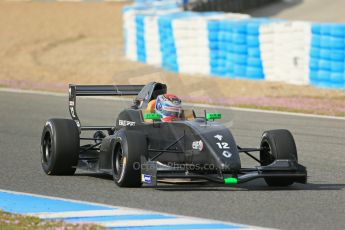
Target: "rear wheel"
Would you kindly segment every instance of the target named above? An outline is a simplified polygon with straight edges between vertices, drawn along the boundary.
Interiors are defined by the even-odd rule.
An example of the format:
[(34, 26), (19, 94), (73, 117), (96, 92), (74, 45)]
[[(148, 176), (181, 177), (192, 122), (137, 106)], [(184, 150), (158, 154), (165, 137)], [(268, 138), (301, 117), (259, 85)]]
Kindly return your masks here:
[(41, 161), (42, 167), (45, 173), (49, 175), (73, 175), (76, 170), (76, 166), (78, 162), (79, 148), (79, 132), (78, 128), (76, 124), (73, 120), (65, 119), (49, 119), (43, 129), (41, 140)]
[(113, 176), (115, 182), (118, 186), (123, 187), (141, 187), (142, 184), (141, 179), (141, 160), (142, 156), (146, 156), (147, 150), (147, 144), (145, 136), (137, 132), (124, 130), (120, 130), (116, 135), (116, 143), (112, 160)]
[[(294, 139), (290, 131), (286, 130), (271, 130), (263, 132), (260, 148), (261, 146), (260, 156), (260, 160), (262, 165), (264, 166), (268, 165), (272, 163), (276, 160), (281, 160), (283, 159), (297, 161), (298, 160), (297, 155), (297, 151)], [(270, 178), (265, 178), (266, 183), (270, 186), (288, 186), (294, 183), (294, 179), (286, 177), (274, 177)]]

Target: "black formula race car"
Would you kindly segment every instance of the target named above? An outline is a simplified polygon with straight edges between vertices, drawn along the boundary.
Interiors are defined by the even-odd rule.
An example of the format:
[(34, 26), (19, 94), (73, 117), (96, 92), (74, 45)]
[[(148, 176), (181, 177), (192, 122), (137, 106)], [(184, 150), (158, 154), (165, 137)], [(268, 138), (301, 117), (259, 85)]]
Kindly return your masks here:
[[(256, 148), (243, 148), (237, 144), (230, 130), (216, 120), (221, 119), (221, 114), (215, 113), (205, 113), (198, 118), (193, 110), (182, 110), (179, 119), (171, 122), (162, 122), (159, 115), (147, 109), (148, 103), (159, 95), (168, 92), (165, 84), (153, 82), (146, 85), (69, 85), (69, 109), (72, 119), (51, 119), (47, 121), (43, 129), (41, 141), (42, 165), (44, 172), (49, 175), (73, 175), (77, 169), (89, 170), (112, 175), (116, 184), (121, 187), (157, 186), (157, 182), (186, 181), (192, 182), (200, 180), (223, 184), (238, 184), (262, 177), (269, 186), (288, 186), (294, 183), (307, 183), (307, 173), (306, 168), (298, 163), (297, 150), (292, 134), (287, 130), (271, 130), (263, 133), (260, 146)], [(136, 95), (132, 107), (125, 109), (119, 113), (115, 124), (110, 126), (87, 126), (81, 125), (76, 109), (76, 96), (122, 96), (124, 95)], [(243, 153), (257, 161), (259, 165), (252, 168), (242, 168), (240, 157)], [(85, 131), (94, 133), (93, 137), (84, 137)], [(80, 142), (91, 142), (81, 146)], [(259, 156), (254, 156), (252, 152), (257, 152)]]

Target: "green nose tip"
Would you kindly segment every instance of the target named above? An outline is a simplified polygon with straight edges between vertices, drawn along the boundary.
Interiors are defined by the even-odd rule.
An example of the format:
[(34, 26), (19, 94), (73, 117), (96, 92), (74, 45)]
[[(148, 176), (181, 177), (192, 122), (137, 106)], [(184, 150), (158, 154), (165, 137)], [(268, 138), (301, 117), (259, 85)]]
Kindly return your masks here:
[(224, 178), (224, 183), (227, 184), (237, 184), (238, 183), (238, 179), (233, 177), (228, 177), (230, 178)]

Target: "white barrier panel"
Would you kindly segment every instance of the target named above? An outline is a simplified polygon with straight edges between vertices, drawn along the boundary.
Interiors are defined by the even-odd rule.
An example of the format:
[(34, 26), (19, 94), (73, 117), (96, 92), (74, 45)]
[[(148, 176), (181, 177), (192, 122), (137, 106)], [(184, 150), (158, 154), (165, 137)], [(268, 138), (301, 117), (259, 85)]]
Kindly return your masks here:
[(128, 59), (136, 61), (137, 60), (137, 56), (136, 37), (136, 26), (135, 17), (137, 13), (135, 10), (128, 10), (123, 13), (123, 17), (125, 36), (125, 55)]
[[(132, 7), (125, 7), (123, 13), (123, 19), (125, 39), (125, 55), (128, 59), (136, 61), (140, 59), (138, 53), (144, 53), (145, 58), (145, 62), (154, 65), (160, 65), (162, 57), (161, 58), (160, 47), (157, 19), (158, 16), (182, 11), (177, 6), (172, 3), (175, 1), (165, 1), (164, 3), (160, 2), (152, 1), (148, 7), (146, 4), (142, 5), (135, 5)], [(139, 15), (143, 17), (143, 25), (138, 25), (137, 20)], [(139, 44), (140, 46), (138, 48), (138, 37), (143, 38), (144, 44), (146, 44), (142, 47), (143, 44)], [(138, 29), (140, 29), (139, 31), (144, 33), (142, 34), (138, 34)]]
[(210, 74), (210, 57), (208, 22), (210, 20), (221, 20), (242, 19), (249, 18), (249, 15), (241, 14), (230, 13), (228, 14), (201, 15), (197, 17), (191, 17), (178, 19), (174, 20), (172, 24), (176, 49), (178, 66), (179, 66), (179, 72), (183, 73), (196, 74)]
[(263, 66), (266, 80), (277, 81), (281, 81), (296, 84), (309, 84), (309, 51), (311, 34), (310, 31), (310, 24), (306, 22), (276, 22), (276, 23), (261, 25), (260, 30), (260, 48)]
[(208, 46), (207, 25), (207, 19), (202, 17), (198, 18), (192, 18), (178, 19), (173, 21), (172, 24), (175, 42), (177, 60), (179, 68), (179, 72), (183, 73), (198, 74), (209, 74), (209, 50)]
[(156, 66), (161, 66), (162, 62), (162, 56), (160, 50), (160, 42), (159, 38), (158, 27), (157, 16), (153, 15), (155, 16), (149, 16), (145, 17), (144, 22), (145, 30), (145, 34), (144, 38), (146, 42), (145, 45), (147, 58), (146, 56), (146, 62), (149, 64)]

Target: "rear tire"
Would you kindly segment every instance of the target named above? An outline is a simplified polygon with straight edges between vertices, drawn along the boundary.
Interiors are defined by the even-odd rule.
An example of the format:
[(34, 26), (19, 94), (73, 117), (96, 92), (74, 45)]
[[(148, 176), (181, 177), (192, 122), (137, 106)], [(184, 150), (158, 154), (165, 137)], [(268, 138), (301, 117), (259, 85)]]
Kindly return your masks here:
[(124, 130), (120, 130), (116, 134), (116, 142), (112, 159), (113, 178), (116, 184), (121, 187), (141, 187), (142, 184), (141, 179), (141, 160), (142, 156), (146, 156), (147, 150), (147, 142), (145, 136), (140, 133), (132, 131)]
[(44, 171), (47, 175), (74, 175), (78, 161), (80, 142), (79, 136), (79, 132), (78, 128), (76, 124), (73, 120), (65, 119), (49, 119), (46, 123), (43, 129), (41, 140), (41, 155), (42, 153), (41, 161), (42, 167)]
[[(284, 159), (291, 160), (298, 162), (297, 151), (295, 142), (293, 137), (290, 131), (281, 129), (283, 130), (275, 130), (265, 131), (262, 136), (261, 144), (260, 146), (263, 150), (260, 151), (260, 161), (262, 162), (262, 166), (268, 165), (272, 163), (276, 160), (280, 160)], [(294, 178), (278, 177), (273, 177), (271, 178), (264, 178), (268, 186), (288, 186), (294, 183)]]

